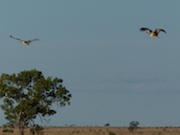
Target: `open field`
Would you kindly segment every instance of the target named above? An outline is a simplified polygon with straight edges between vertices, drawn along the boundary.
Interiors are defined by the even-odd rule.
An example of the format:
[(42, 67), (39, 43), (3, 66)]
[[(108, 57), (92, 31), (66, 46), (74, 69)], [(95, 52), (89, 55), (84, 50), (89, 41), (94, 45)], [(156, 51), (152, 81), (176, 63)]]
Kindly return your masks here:
[[(45, 127), (43, 135), (180, 135), (180, 127), (176, 128), (177, 127), (141, 127), (135, 131), (134, 132), (130, 132), (127, 127)], [(2, 130), (4, 129), (0, 128), (0, 135), (19, 135), (19, 133), (18, 129), (14, 129), (14, 132), (12, 133), (3, 133)], [(26, 135), (30, 135), (29, 129), (26, 129), (25, 134)]]

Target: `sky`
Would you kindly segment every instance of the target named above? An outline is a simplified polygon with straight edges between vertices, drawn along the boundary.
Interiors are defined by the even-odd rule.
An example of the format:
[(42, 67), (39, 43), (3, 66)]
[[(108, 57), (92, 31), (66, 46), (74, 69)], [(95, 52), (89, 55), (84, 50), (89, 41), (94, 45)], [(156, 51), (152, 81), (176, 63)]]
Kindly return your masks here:
[[(50, 121), (41, 123), (37, 118), (37, 123), (48, 126), (62, 126), (74, 124), (78, 126), (104, 126), (107, 122), (112, 126), (129, 126), (130, 121), (138, 121), (141, 126), (180, 126), (180, 60), (180, 44), (179, 29), (180, 19), (179, 15), (180, 11), (180, 0), (175, 0), (171, 1), (167, 0), (160, 1), (154, 0), (149, 1), (145, 0), (60, 0), (19, 0), (13, 1), (7, 0), (1, 2), (0, 9), (1, 22), (0, 29), (0, 47), (1, 45), (0, 54), (1, 67), (0, 74), (5, 73), (11, 74), (20, 72), (26, 70), (36, 69), (43, 72), (44, 76), (58, 77), (64, 80), (63, 85), (69, 90), (72, 95), (71, 104), (62, 108), (54, 106), (58, 113), (50, 117)], [(143, 32), (138, 31), (142, 27), (147, 27), (153, 30), (156, 28), (163, 28), (168, 33), (159, 33), (159, 39), (151, 38)], [(23, 39), (29, 39), (38, 38), (41, 40), (34, 42), (28, 46), (24, 46), (18, 41), (10, 38), (9, 35)], [(0, 109), (1, 125), (5, 124), (4, 113)]]

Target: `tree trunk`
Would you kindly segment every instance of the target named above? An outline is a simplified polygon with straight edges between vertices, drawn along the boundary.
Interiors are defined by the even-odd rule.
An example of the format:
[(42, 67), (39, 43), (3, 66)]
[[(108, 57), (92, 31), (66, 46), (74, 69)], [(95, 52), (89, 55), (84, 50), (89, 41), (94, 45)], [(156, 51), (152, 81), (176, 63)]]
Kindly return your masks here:
[(24, 135), (24, 125), (22, 123), (21, 118), (22, 114), (21, 116), (22, 112), (21, 110), (18, 116), (18, 126), (20, 134), (20, 135)]
[(24, 128), (23, 127), (19, 127), (19, 129), (20, 135), (24, 135)]

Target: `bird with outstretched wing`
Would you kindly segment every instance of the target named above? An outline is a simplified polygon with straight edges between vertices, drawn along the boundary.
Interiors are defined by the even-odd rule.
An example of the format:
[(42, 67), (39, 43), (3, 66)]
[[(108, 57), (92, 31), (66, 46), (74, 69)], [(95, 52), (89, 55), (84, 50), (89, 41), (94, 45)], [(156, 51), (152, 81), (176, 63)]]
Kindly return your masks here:
[(11, 35), (9, 36), (12, 38), (18, 40), (24, 45), (29, 45), (31, 42), (39, 40), (40, 39), (35, 38), (37, 39), (27, 40), (22, 40), (18, 38), (14, 37)]
[[(141, 30), (139, 31), (144, 31), (151, 37), (155, 38), (159, 38), (158, 35), (161, 31), (162, 32), (166, 33), (167, 32), (163, 29), (160, 29), (158, 28), (153, 31), (151, 29), (144, 27), (139, 29)], [(147, 32), (148, 31), (150, 32)]]

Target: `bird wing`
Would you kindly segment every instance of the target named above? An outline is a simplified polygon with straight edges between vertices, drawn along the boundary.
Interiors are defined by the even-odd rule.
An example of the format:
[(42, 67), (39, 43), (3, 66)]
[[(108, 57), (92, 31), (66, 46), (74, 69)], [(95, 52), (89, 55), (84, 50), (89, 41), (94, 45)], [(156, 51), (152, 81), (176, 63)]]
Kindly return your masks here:
[(163, 29), (157, 29), (153, 32), (157, 34), (162, 31), (162, 32), (166, 33), (167, 32)]
[(40, 40), (38, 39), (33, 39), (31, 40), (26, 40), (25, 42), (28, 44), (34, 41)]
[(37, 38), (30, 41), (36, 41), (40, 39)]
[(140, 28), (140, 31), (144, 31), (149, 30), (149, 32), (152, 32), (152, 30), (148, 28), (144, 27)]
[(158, 29), (161, 31), (165, 33), (167, 32), (163, 29)]
[(17, 40), (22, 41), (21, 39), (15, 37), (14, 38), (11, 34), (10, 37)]

